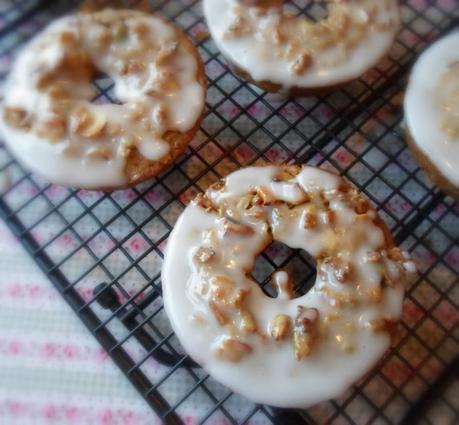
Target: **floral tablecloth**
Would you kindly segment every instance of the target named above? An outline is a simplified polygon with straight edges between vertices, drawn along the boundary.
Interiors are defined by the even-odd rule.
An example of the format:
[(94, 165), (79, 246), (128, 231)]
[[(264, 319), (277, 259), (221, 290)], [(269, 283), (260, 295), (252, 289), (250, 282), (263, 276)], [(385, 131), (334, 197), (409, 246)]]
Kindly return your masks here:
[(0, 221), (0, 424), (5, 425), (75, 424), (102, 425), (153, 425), (161, 422), (128, 381), (46, 278), (2, 221)]

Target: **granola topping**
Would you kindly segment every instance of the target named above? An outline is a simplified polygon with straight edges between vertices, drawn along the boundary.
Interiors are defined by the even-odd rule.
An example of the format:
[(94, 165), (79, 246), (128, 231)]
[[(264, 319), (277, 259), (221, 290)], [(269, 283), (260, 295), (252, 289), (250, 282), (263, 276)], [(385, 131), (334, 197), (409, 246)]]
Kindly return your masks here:
[(274, 340), (279, 341), (286, 339), (289, 334), (291, 327), (291, 320), (290, 316), (283, 314), (277, 314), (273, 319), (271, 325), (271, 335)]
[(295, 358), (298, 360), (308, 357), (311, 353), (313, 345), (317, 332), (317, 323), (319, 315), (317, 308), (306, 308), (302, 306), (298, 306), (298, 312), (296, 317), (295, 317), (293, 329), (293, 343)]
[[(204, 89), (197, 80), (197, 64), (194, 56), (181, 42), (182, 35), (174, 27), (158, 17), (135, 11), (106, 9), (92, 14), (78, 14), (58, 19), (36, 37), (20, 54), (6, 84), (4, 106), (1, 112), (2, 125), (13, 150), (32, 169), (59, 183), (80, 187), (114, 187), (126, 184), (125, 166), (128, 158), (135, 150), (148, 161), (159, 161), (172, 149), (164, 136), (168, 131), (185, 132), (195, 125), (204, 105)], [(91, 81), (100, 71), (114, 80), (114, 95), (120, 102), (109, 104), (91, 103), (96, 94)]]
[[(290, 379), (297, 374), (299, 380), (318, 379), (323, 374), (344, 380), (342, 373), (335, 369), (327, 370), (326, 364), (339, 364), (348, 369), (347, 385), (362, 374), (362, 368), (370, 367), (379, 360), (390, 342), (391, 329), (385, 325), (387, 317), (394, 321), (400, 317), (403, 295), (402, 281), (416, 269), (408, 254), (393, 246), (388, 241), (376, 213), (368, 202), (363, 203), (357, 191), (335, 175), (312, 167), (303, 167), (290, 173), (286, 167), (250, 167), (229, 175), (223, 182), (215, 184), (188, 206), (171, 236), (168, 244), (163, 271), (163, 290), (165, 307), (179, 339), (190, 353), (203, 361), (211, 374), (244, 394), (252, 393), (241, 382), (248, 382), (251, 375), (266, 378), (271, 385), (286, 385), (273, 370), (282, 371)], [(274, 298), (268, 297), (252, 277), (255, 257), (273, 241), (281, 242), (292, 248), (303, 249), (317, 262), (317, 276), (313, 287), (305, 294), (295, 298), (295, 288), (303, 286), (303, 282), (294, 280), (290, 270), (275, 270), (271, 276), (272, 286), (277, 292)], [(303, 405), (304, 400), (313, 400), (311, 394), (299, 391), (303, 396), (293, 396), (294, 402), (278, 396), (260, 400), (281, 405)], [(187, 319), (198, 313), (206, 317), (206, 326), (196, 327)], [(332, 397), (336, 390), (330, 386), (320, 397)], [(254, 207), (264, 213), (256, 218), (250, 213)], [(237, 368), (228, 373), (227, 364), (238, 364)]]
[[(364, 67), (369, 68), (381, 57), (391, 44), (399, 26), (399, 9), (396, 0), (358, 0), (350, 1), (334, 0), (327, 2), (327, 13), (325, 17), (316, 21), (302, 14), (294, 14), (284, 5), (284, 1), (204, 0), (204, 10), (212, 36), (226, 57), (249, 74), (257, 81), (268, 81), (279, 83), (285, 87), (292, 86), (323, 86), (358, 76)], [(335, 72), (336, 76), (322, 75), (331, 74), (330, 69)]]
[(457, 47), (459, 42), (459, 31), (454, 31), (436, 41), (420, 55), (412, 70), (404, 97), (404, 112), (407, 134), (415, 152), (415, 156), (419, 161), (421, 166), (426, 168), (428, 174), (446, 191), (452, 190), (452, 197), (457, 197), (459, 186), (459, 170), (457, 166), (459, 159), (459, 51)]

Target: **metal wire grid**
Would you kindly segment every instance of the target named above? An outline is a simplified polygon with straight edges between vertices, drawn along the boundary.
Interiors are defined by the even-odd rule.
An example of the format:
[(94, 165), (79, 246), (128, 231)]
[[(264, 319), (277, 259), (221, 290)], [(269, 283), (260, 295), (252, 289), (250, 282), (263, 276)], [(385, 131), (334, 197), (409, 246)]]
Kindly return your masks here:
[[(431, 184), (406, 150), (403, 135), (400, 101), (408, 72), (416, 56), (428, 43), (457, 25), (459, 6), (457, 1), (411, 1), (403, 4), (404, 27), (389, 57), (361, 79), (326, 97), (284, 100), (260, 91), (240, 81), (229, 72), (206, 30), (198, 0), (152, 1), (153, 8), (173, 20), (195, 40), (205, 61), (209, 82), (207, 113), (199, 134), (179, 161), (157, 178), (134, 188), (109, 194), (67, 189), (52, 185), (24, 171), (5, 149), (0, 149), (0, 214), (71, 306), (157, 413), (167, 423), (300, 423), (437, 423), (437, 419), (452, 423), (459, 419), (457, 356), (459, 352), (457, 321), (459, 250), (457, 243), (459, 232), (458, 205)], [(184, 353), (170, 328), (162, 307), (160, 280), (161, 258), (170, 230), (188, 200), (218, 178), (241, 166), (267, 162), (290, 162), (315, 164), (340, 172), (355, 184), (375, 203), (401, 245), (412, 252), (421, 265), (421, 275), (408, 286), (403, 320), (395, 347), (374, 371), (339, 399), (323, 403), (306, 411), (288, 411), (252, 404), (212, 380)], [(305, 254), (274, 243), (257, 261), (254, 276), (262, 285), (269, 285), (269, 274), (279, 265), (292, 271), (305, 292), (316, 272)], [(55, 16), (74, 7), (74, 3), (68, 1), (43, 6), (0, 39), (0, 73), (2, 80), (19, 46)], [(94, 83), (99, 92), (95, 102), (113, 102), (111, 82), (102, 78)], [(298, 0), (291, 2), (291, 6), (313, 17), (324, 12), (319, 3)]]

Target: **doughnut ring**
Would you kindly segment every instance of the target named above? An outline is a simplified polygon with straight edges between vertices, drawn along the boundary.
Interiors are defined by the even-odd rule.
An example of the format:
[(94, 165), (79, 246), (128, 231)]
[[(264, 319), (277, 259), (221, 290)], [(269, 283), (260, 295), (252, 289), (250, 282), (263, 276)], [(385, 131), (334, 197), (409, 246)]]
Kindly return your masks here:
[[(390, 345), (392, 331), (402, 312), (403, 280), (417, 269), (408, 254), (395, 247), (388, 229), (368, 202), (352, 187), (340, 177), (315, 167), (266, 166), (241, 169), (212, 185), (204, 195), (200, 195), (184, 210), (170, 236), (165, 255), (162, 276), (164, 306), (176, 334), (185, 349), (212, 377), (255, 402), (282, 407), (305, 407), (340, 395), (374, 366)], [(304, 295), (294, 298), (294, 283), (286, 270), (277, 270), (271, 278), (277, 290), (277, 298), (268, 297), (250, 275), (255, 259), (273, 240), (307, 252), (316, 260), (317, 276), (314, 286)]]
[[(11, 150), (26, 167), (55, 183), (89, 189), (113, 189), (133, 185), (157, 174), (181, 154), (197, 131), (203, 114), (206, 83), (203, 65), (195, 47), (187, 37), (176, 28), (159, 17), (136, 11), (106, 9), (92, 14), (75, 14), (58, 19), (36, 36), (22, 51), (16, 61), (7, 80), (1, 116), (1, 129), (6, 142)], [(108, 104), (96, 104), (89, 101), (96, 95), (90, 81), (102, 73), (114, 80), (114, 94), (120, 103)]]
[(436, 42), (423, 53), (416, 63), (411, 74), (405, 96), (404, 105), (408, 144), (414, 156), (430, 177), (442, 190), (459, 200), (459, 138), (459, 31), (456, 31)]
[(231, 68), (242, 78), (270, 92), (282, 92), (292, 95), (317, 95), (339, 88), (362, 75), (366, 71), (376, 65), (388, 52), (400, 27), (400, 12), (397, 0), (355, 0), (351, 1), (333, 0), (327, 2), (328, 12), (326, 17), (315, 22), (304, 16), (293, 14), (283, 5), (284, 0), (203, 0), (203, 7), (210, 34)]

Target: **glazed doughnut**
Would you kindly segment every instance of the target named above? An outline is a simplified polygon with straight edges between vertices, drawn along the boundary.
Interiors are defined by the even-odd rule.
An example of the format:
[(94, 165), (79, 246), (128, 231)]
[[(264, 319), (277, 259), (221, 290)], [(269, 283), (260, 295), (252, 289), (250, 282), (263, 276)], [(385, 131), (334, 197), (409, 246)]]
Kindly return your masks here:
[(417, 160), (434, 182), (443, 190), (459, 200), (459, 53), (459, 30), (436, 42), (421, 55), (414, 67), (411, 74), (405, 96), (404, 105), (408, 144)]
[[(183, 33), (160, 17), (136, 11), (106, 9), (97, 13), (71, 15), (56, 20), (33, 39), (20, 53), (11, 71), (6, 85), (1, 116), (3, 136), (10, 149), (26, 167), (53, 182), (69, 186), (92, 189), (113, 189), (135, 184), (156, 174), (182, 153), (198, 129), (203, 112), (206, 84), (203, 65), (196, 49)], [(100, 104), (90, 102), (96, 94), (90, 81), (102, 74), (106, 74), (114, 80), (114, 93), (120, 103)]]
[[(314, 167), (287, 167), (267, 166), (246, 168), (235, 172), (210, 187), (204, 195), (199, 195), (183, 212), (171, 233), (166, 250), (162, 274), (163, 299), (165, 308), (174, 330), (186, 351), (216, 379), (232, 389), (256, 402), (285, 407), (306, 407), (323, 400), (338, 396), (373, 367), (390, 345), (390, 333), (402, 312), (404, 277), (417, 269), (408, 254), (395, 247), (387, 228), (365, 199), (340, 177)], [(304, 295), (294, 299), (294, 282), (285, 270), (277, 270), (271, 279), (279, 295), (275, 298), (268, 297), (250, 275), (255, 259), (273, 240), (304, 250), (314, 258), (317, 264), (317, 276), (314, 286)]]
[(388, 51), (391, 46), (400, 26), (400, 14), (397, 0), (355, 0), (351, 1), (335, 0), (328, 1), (328, 16), (315, 23), (304, 16), (296, 16), (287, 11), (282, 0), (203, 0), (204, 12), (210, 32), (215, 42), (230, 66), (240, 76), (268, 91), (275, 92), (281, 91), (293, 95), (312, 95), (324, 93), (337, 88), (359, 77), (367, 70), (374, 66)]

